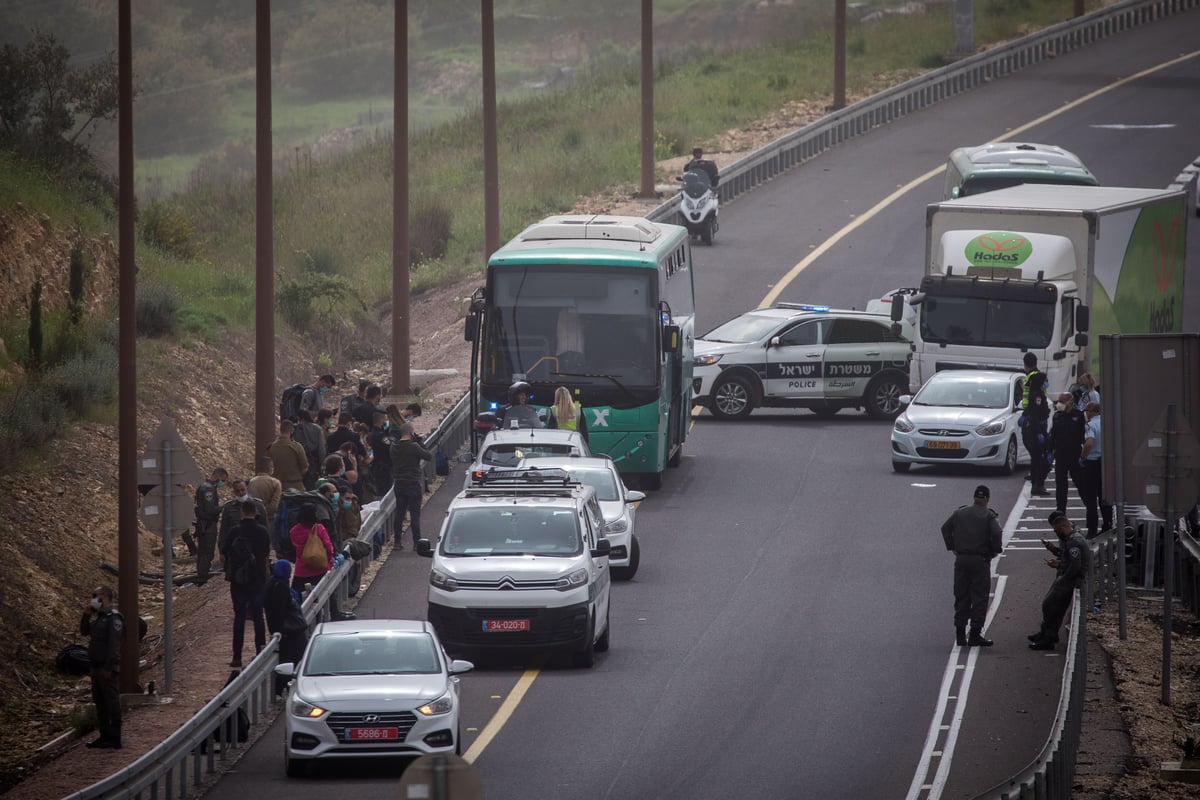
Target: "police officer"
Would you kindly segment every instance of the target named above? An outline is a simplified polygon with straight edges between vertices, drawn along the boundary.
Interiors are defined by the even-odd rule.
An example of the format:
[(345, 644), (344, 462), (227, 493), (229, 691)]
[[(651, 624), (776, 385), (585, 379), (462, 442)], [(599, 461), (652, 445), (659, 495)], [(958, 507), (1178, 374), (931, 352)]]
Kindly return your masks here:
[(212, 471), (210, 479), (200, 484), (195, 493), (195, 519), (197, 550), (197, 575), (196, 582), (201, 585), (207, 581), (217, 542), (219, 521), (221, 509), (219, 498), (219, 489), (229, 477), (225, 468), (218, 467)]
[(704, 152), (702, 148), (697, 147), (693, 149), (692, 158), (684, 167), (684, 172), (703, 170), (709, 177), (712, 188), (716, 189), (719, 182), (719, 171), (717, 165), (712, 160), (704, 158)]
[(1047, 376), (1037, 368), (1036, 355), (1028, 351), (1024, 357), (1024, 364), (1027, 371), (1023, 387), (1022, 407), (1023, 411), (1019, 423), (1022, 428), (1022, 439), (1031, 460), (1030, 476), (1032, 496), (1049, 496), (1043, 483), (1049, 472), (1049, 465), (1046, 459), (1047, 425), (1050, 415), (1050, 410), (1045, 391)]
[(113, 591), (108, 585), (95, 588), (89, 602), (85, 604), (80, 626), (81, 635), (91, 636), (88, 650), (91, 667), (92, 696), (96, 707), (99, 737), (87, 744), (89, 748), (121, 749), (121, 713), (119, 680), (121, 640), (123, 636), (123, 616), (113, 607)]
[(1047, 458), (1052, 460), (1055, 472), (1055, 487), (1056, 509), (1061, 512), (1066, 512), (1068, 488), (1067, 481), (1069, 476), (1082, 498), (1084, 492), (1083, 473), (1079, 463), (1081, 450), (1084, 442), (1085, 420), (1084, 414), (1075, 407), (1071, 393), (1065, 392), (1059, 395), (1056, 403), (1050, 431)]
[[(973, 504), (959, 507), (946, 521), (941, 529), (947, 549), (956, 553), (953, 588), (955, 599), (954, 620), (957, 646), (993, 646), (993, 641), (983, 637), (982, 632), (986, 617), (990, 584), (990, 560), (1002, 551), (1002, 538), (996, 512), (988, 507), (990, 500), (990, 489), (985, 485), (978, 485), (974, 491)], [(969, 620), (972, 626), (969, 639), (965, 630)]]
[(528, 382), (518, 380), (509, 387), (509, 404), (498, 409), (496, 413), (499, 429), (507, 429), (516, 427), (523, 428), (543, 428), (544, 424), (534, 408), (530, 407), (527, 403), (532, 388)]
[(1053, 556), (1046, 559), (1047, 565), (1056, 569), (1056, 576), (1042, 602), (1042, 622), (1038, 632), (1029, 636), (1030, 650), (1047, 651), (1054, 650), (1058, 641), (1058, 631), (1070, 606), (1075, 589), (1084, 587), (1089, 572), (1091, 552), (1085, 539), (1065, 513), (1056, 510), (1050, 513), (1048, 519), (1059, 541), (1056, 545), (1043, 538), (1042, 543)]

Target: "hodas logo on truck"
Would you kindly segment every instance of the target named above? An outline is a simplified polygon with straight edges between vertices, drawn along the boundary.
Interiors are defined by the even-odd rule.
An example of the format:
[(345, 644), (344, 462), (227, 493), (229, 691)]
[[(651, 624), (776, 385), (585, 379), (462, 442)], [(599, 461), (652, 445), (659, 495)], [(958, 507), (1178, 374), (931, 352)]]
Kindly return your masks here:
[(979, 266), (1019, 266), (1028, 260), (1032, 252), (1032, 246), (1029, 239), (1021, 234), (1005, 232), (992, 232), (971, 239), (966, 248), (965, 253), (968, 263)]

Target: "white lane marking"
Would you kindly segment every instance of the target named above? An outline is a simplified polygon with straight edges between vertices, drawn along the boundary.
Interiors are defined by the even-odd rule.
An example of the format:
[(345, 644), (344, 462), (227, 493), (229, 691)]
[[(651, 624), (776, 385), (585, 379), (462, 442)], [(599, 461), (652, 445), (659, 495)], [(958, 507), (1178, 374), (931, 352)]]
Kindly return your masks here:
[(1094, 124), (1089, 127), (1099, 129), (1122, 130), (1145, 130), (1172, 129), (1178, 127), (1175, 123), (1142, 124), (1109, 123), (1111, 124)]

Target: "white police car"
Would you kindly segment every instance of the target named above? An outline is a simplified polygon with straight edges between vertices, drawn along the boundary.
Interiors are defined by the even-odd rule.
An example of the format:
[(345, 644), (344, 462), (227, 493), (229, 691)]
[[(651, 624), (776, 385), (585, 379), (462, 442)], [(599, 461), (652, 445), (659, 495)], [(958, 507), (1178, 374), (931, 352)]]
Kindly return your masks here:
[(693, 393), (717, 418), (746, 418), (755, 407), (805, 407), (820, 415), (831, 416), (843, 408), (863, 408), (874, 419), (893, 419), (900, 411), (899, 396), (907, 391), (910, 345), (903, 332), (895, 333), (888, 315), (802, 304), (780, 303), (772, 307), (753, 310), (729, 320), (696, 340)]

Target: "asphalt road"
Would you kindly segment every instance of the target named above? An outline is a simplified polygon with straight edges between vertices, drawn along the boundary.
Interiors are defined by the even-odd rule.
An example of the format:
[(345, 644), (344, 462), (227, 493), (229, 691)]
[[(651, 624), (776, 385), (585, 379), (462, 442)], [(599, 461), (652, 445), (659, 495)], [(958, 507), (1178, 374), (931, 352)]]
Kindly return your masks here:
[[(1039, 619), (1040, 594), (1051, 578), (1036, 550), (1047, 508), (1025, 510), (1021, 478), (919, 468), (904, 476), (890, 471), (888, 426), (851, 411), (825, 421), (806, 411), (758, 411), (743, 423), (723, 423), (699, 414), (681, 466), (638, 510), (643, 563), (635, 581), (614, 586), (612, 649), (590, 671), (554, 664), (486, 664), (463, 678), (465, 741), (489, 798), (840, 798), (969, 797), (1022, 767), (1042, 746), (1057, 697), (1062, 657), (1028, 652), (1023, 639)], [(920, 278), (925, 204), (940, 199), (941, 176), (921, 183), (875, 213), (879, 200), (942, 163), (952, 147), (992, 140), (1114, 82), (1194, 49), (1200, 38), (1200, 13), (1141, 29), (987, 86), (840, 147), (726, 207), (715, 247), (694, 250), (700, 331), (758, 304), (808, 253), (853, 220), (867, 218), (781, 290), (780, 299), (853, 306)], [(1078, 153), (1105, 184), (1163, 187), (1200, 152), (1200, 57), (1099, 95), (1029, 128), (1019, 137), (1062, 145)], [(981, 479), (991, 484), (994, 506), (1008, 522), (1009, 549), (999, 563), (992, 650), (953, 654), (951, 568), (937, 528)], [(327, 768), (305, 781), (284, 779), (279, 723), (209, 793), (215, 799), (285, 794), (290, 798), (394, 797), (401, 766), (357, 763)], [(358, 607), (364, 615), (423, 617), (428, 562), (406, 551), (391, 558)], [(1198, 275), (1188, 288), (1184, 329), (1196, 330)], [(433, 531), (450, 496), (443, 491), (426, 507), (426, 526)], [(498, 728), (497, 710), (518, 685), (525, 695)], [(1200, 257), (1200, 226), (1193, 217), (1189, 235), (1192, 270)]]

